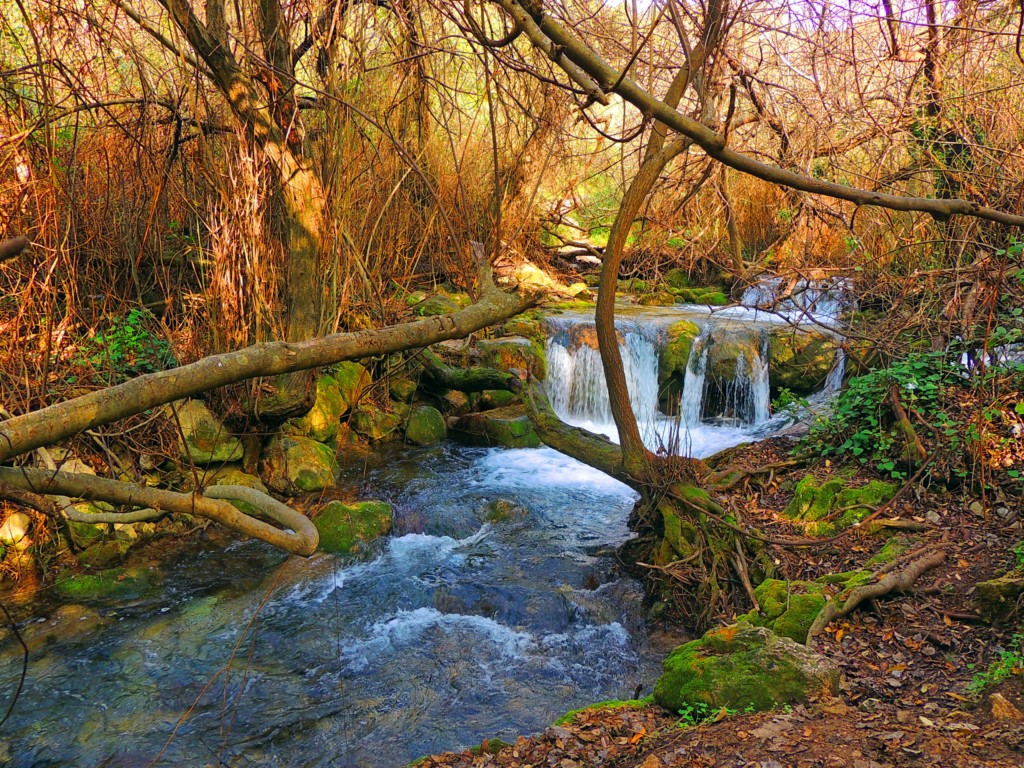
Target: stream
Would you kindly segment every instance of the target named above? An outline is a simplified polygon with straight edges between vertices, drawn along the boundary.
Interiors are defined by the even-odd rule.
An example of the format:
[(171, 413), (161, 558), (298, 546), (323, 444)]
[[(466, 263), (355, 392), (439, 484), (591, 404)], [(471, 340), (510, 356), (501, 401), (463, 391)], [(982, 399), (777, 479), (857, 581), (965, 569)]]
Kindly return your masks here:
[[(163, 589), (140, 600), (99, 602), (88, 605), (87, 628), (41, 644), (32, 654), (26, 684), (13, 715), (0, 731), (0, 763), (20, 768), (50, 766), (401, 766), (422, 755), (540, 731), (565, 711), (603, 699), (632, 697), (637, 686), (650, 693), (668, 647), (644, 627), (640, 587), (614, 570), (614, 548), (631, 536), (625, 522), (636, 498), (631, 489), (553, 450), (468, 447), (451, 442), (427, 449), (392, 444), (350, 461), (342, 481), (365, 498), (383, 498), (396, 508), (396, 532), (362, 558), (288, 558), (262, 543), (204, 543), (159, 564)], [(704, 379), (709, 343), (694, 342), (678, 419), (658, 412), (658, 347), (668, 324), (684, 317), (700, 322), (703, 339), (713, 332), (759, 334), (780, 319), (688, 308), (624, 311), (619, 327), (633, 401), (649, 446), (700, 455), (772, 433), (783, 423), (769, 414), (766, 362), (744, 359), (722, 414), (707, 413)], [(548, 389), (556, 409), (568, 421), (613, 435), (597, 350), (572, 341), (589, 320), (565, 314), (550, 321)], [(20, 670), (20, 651), (10, 639), (0, 649), (0, 703), (11, 700)], [(515, 506), (505, 521), (487, 523), (487, 509), (499, 498)]]

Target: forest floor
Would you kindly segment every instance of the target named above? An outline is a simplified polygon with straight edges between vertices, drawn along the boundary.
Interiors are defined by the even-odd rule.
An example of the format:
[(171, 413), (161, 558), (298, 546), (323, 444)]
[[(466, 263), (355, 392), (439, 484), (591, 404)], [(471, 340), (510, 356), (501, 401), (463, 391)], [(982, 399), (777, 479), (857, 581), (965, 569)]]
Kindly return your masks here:
[[(945, 551), (946, 562), (923, 575), (908, 595), (890, 595), (862, 606), (812, 641), (816, 650), (836, 662), (842, 673), (839, 697), (752, 715), (720, 713), (699, 725), (657, 706), (584, 709), (569, 722), (497, 750), (494, 743), (473, 751), (428, 757), (419, 764), (423, 768), (466, 768), (470, 766), (605, 766), (617, 768), (727, 767), (773, 768), (814, 767), (884, 768), (910, 766), (957, 768), (1024, 766), (1024, 668), (1021, 619), (1007, 627), (992, 627), (980, 620), (971, 601), (974, 584), (1005, 572), (1013, 563), (1012, 547), (1024, 538), (1024, 512), (1010, 500), (1004, 507), (990, 498), (992, 510), (974, 498), (947, 492), (904, 492), (886, 515), (928, 527), (914, 534), (918, 544)], [(855, 531), (814, 549), (780, 549), (776, 552), (785, 578), (804, 579), (860, 568), (882, 542), (878, 536)], [(805, 468), (774, 475), (768, 484), (735, 488), (732, 493), (751, 525), (771, 534), (793, 535), (792, 523), (780, 514), (793, 494), (788, 488), (809, 471)], [(783, 438), (750, 445), (735, 459), (740, 466), (761, 467), (785, 458), (791, 445)], [(810, 471), (825, 475), (837, 470), (823, 464)]]

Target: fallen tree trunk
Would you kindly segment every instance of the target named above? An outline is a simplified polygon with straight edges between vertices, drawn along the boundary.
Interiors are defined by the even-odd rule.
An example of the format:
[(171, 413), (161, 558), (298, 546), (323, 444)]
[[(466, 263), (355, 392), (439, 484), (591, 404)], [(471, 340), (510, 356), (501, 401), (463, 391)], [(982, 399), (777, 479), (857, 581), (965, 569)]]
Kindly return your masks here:
[(125, 383), (66, 401), (0, 422), (0, 462), (71, 437), (81, 432), (125, 418), (173, 401), (198, 395), (216, 388), (248, 379), (306, 370), (344, 361), (397, 352), (463, 336), (518, 314), (536, 303), (537, 295), (508, 294), (488, 284), (477, 303), (455, 313), (377, 329), (338, 334), (299, 342), (269, 342), (222, 354), (207, 357), (189, 365), (138, 377)]

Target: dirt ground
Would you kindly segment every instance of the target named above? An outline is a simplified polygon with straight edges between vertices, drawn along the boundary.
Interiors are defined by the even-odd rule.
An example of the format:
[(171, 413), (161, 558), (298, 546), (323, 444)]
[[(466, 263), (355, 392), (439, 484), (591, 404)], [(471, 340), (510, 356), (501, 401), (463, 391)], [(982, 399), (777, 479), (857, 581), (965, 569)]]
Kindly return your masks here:
[[(1005, 679), (978, 691), (978, 678), (1012, 646), (1014, 633), (1024, 633), (1024, 622), (1019, 613), (1008, 625), (994, 627), (983, 622), (971, 600), (975, 583), (1005, 572), (1012, 564), (1011, 546), (1024, 539), (1024, 512), (1018, 499), (978, 499), (945, 491), (938, 493), (912, 489), (904, 492), (882, 517), (913, 524), (913, 546), (940, 549), (948, 556), (943, 564), (925, 574), (908, 594), (890, 595), (865, 604), (812, 641), (816, 650), (838, 663), (842, 673), (839, 697), (754, 715), (723, 713), (698, 726), (657, 707), (584, 710), (568, 723), (508, 745), (487, 743), (473, 751), (428, 757), (420, 764), (426, 768), (465, 768), (469, 766), (607, 766), (617, 768), (785, 768), (792, 767), (851, 768), (939, 767), (943, 768), (1024, 767), (1024, 668), (1011, 664)], [(807, 579), (860, 567), (885, 538), (857, 530), (819, 547), (808, 549), (776, 548), (774, 552), (787, 579)], [(770, 535), (794, 536), (793, 525), (780, 514), (791, 497), (792, 482), (808, 474), (808, 468), (792, 468), (731, 490), (732, 500), (741, 505), (747, 522)], [(783, 438), (752, 445), (736, 459), (741, 466), (762, 467), (785, 458), (791, 445)], [(810, 471), (826, 476), (836, 470), (822, 464)]]

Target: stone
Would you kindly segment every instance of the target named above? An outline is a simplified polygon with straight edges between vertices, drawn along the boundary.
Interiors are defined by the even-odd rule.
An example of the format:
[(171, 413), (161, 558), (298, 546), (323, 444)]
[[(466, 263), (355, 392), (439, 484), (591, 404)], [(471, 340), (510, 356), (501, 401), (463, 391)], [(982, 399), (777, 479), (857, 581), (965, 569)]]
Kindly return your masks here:
[(443, 416), (435, 407), (423, 405), (413, 409), (409, 415), (404, 436), (408, 442), (416, 445), (425, 446), (437, 444), (444, 440), (447, 434), (447, 426)]
[(702, 638), (678, 647), (665, 660), (663, 673), (656, 683), (654, 697), (657, 703), (674, 712), (695, 707), (716, 711), (725, 708), (741, 711), (761, 711), (788, 704), (802, 703), (819, 694), (834, 695), (838, 693), (839, 671), (833, 662), (788, 638), (778, 636), (768, 629), (741, 623), (709, 631)]
[(392, 399), (399, 402), (410, 403), (415, 397), (418, 387), (416, 382), (408, 378), (397, 377), (392, 379), (389, 388), (389, 393)]
[(521, 397), (515, 393), (505, 390), (484, 390), (480, 395), (477, 406), (481, 410), (488, 410), (505, 407), (511, 405), (516, 404), (521, 402)]
[(711, 287), (712, 288), (684, 288), (676, 289), (671, 291), (675, 302), (680, 303), (710, 306), (724, 306), (730, 303), (729, 298), (726, 293), (719, 289)]
[(391, 435), (399, 428), (402, 419), (399, 414), (389, 413), (370, 403), (364, 403), (351, 415), (350, 424), (355, 432), (371, 441), (380, 441)]
[[(67, 523), (72, 542), (79, 548), (84, 548), (103, 539), (108, 535), (110, 528), (109, 524), (99, 523), (79, 522), (68, 520)], [(73, 505), (75, 510), (87, 514), (94, 514), (101, 511), (87, 501)]]
[(159, 583), (159, 575), (153, 570), (137, 568), (113, 568), (90, 574), (67, 576), (61, 575), (53, 586), (56, 593), (66, 599), (77, 602), (114, 598), (121, 599), (135, 599), (141, 597)]
[(289, 435), (277, 435), (267, 443), (261, 459), (261, 477), (269, 488), (282, 493), (313, 492), (332, 486), (338, 478), (340, 471), (332, 448), (309, 438)]
[(1001, 623), (1019, 614), (1024, 596), (1024, 565), (1000, 577), (979, 583), (975, 587), (973, 601), (980, 615), (987, 621), (994, 623)]
[(524, 337), (506, 337), (493, 340), (482, 340), (477, 344), (481, 355), (481, 365), (506, 372), (527, 371), (541, 381), (546, 377), (546, 359), (543, 346)]
[(678, 414), (680, 400), (683, 390), (686, 372), (694, 340), (700, 335), (700, 328), (693, 322), (680, 320), (666, 328), (666, 341), (659, 354), (659, 367), (658, 371), (659, 397), (663, 414)]
[[(243, 448), (241, 441), (229, 432), (217, 417), (200, 400), (189, 400), (176, 403), (175, 408), (184, 438), (180, 446), (181, 457), (183, 461), (201, 465), (242, 460)], [(164, 411), (174, 424), (174, 416), (169, 405)]]
[(415, 305), (413, 309), (414, 314), (421, 317), (439, 316), (457, 312), (460, 308), (457, 302), (447, 295), (440, 294), (436, 294)]
[(341, 419), (350, 406), (341, 393), (341, 386), (332, 375), (323, 375), (316, 382), (316, 399), (312, 408), (303, 417), (290, 420), (289, 425), (296, 434), (306, 436), (323, 443), (330, 443), (336, 437)]
[(826, 333), (784, 327), (772, 332), (769, 338), (769, 379), (771, 383), (771, 396), (776, 398), (783, 387), (798, 396), (808, 396), (820, 390), (834, 365), (839, 346), (836, 338)]
[(500, 498), (491, 501), (486, 504), (481, 511), (481, 517), (485, 522), (494, 523), (502, 523), (514, 520), (524, 519), (528, 514), (526, 509), (512, 501), (507, 499)]
[(359, 363), (352, 361), (344, 361), (334, 366), (331, 375), (337, 384), (341, 397), (350, 410), (358, 404), (366, 390), (373, 384), (372, 378), (366, 368)]
[(102, 569), (109, 568), (122, 560), (132, 545), (129, 541), (121, 540), (113, 540), (99, 542), (88, 547), (78, 555), (78, 561), (84, 567), (94, 569)]
[(428, 295), (425, 291), (418, 290), (408, 294), (405, 299), (406, 306), (412, 307), (421, 303), (426, 299)]
[(358, 551), (364, 548), (367, 543), (390, 533), (393, 523), (393, 508), (384, 501), (363, 501), (347, 504), (336, 500), (325, 505), (312, 521), (320, 533), (319, 549), (324, 552), (346, 554)]
[(681, 268), (672, 268), (664, 276), (663, 280), (669, 288), (680, 289), (688, 289), (694, 287), (690, 280), (687, 271)]
[(552, 278), (540, 268), (529, 261), (525, 261), (516, 267), (512, 273), (512, 277), (521, 284), (530, 287), (547, 291), (554, 290), (560, 288), (559, 283)]
[(450, 390), (441, 395), (439, 404), (446, 414), (452, 416), (461, 416), (469, 412), (471, 405), (467, 394), (457, 390)]
[(743, 617), (752, 624), (769, 628), (777, 635), (791, 639), (801, 644), (806, 643), (808, 631), (816, 618), (828, 600), (825, 584), (803, 581), (787, 581), (775, 579), (767, 579), (755, 588), (755, 594), (761, 609), (759, 615), (755, 610)]
[(454, 429), (474, 442), (487, 445), (500, 445), (510, 448), (527, 448), (540, 447), (542, 443), (534, 430), (527, 414), (522, 406), (510, 406), (477, 413), (469, 413), (459, 418), (455, 424)]
[(0, 527), (0, 542), (6, 547), (11, 547), (18, 550), (26, 550), (30, 543), (29, 534), (31, 526), (31, 517), (23, 512), (12, 512)]

